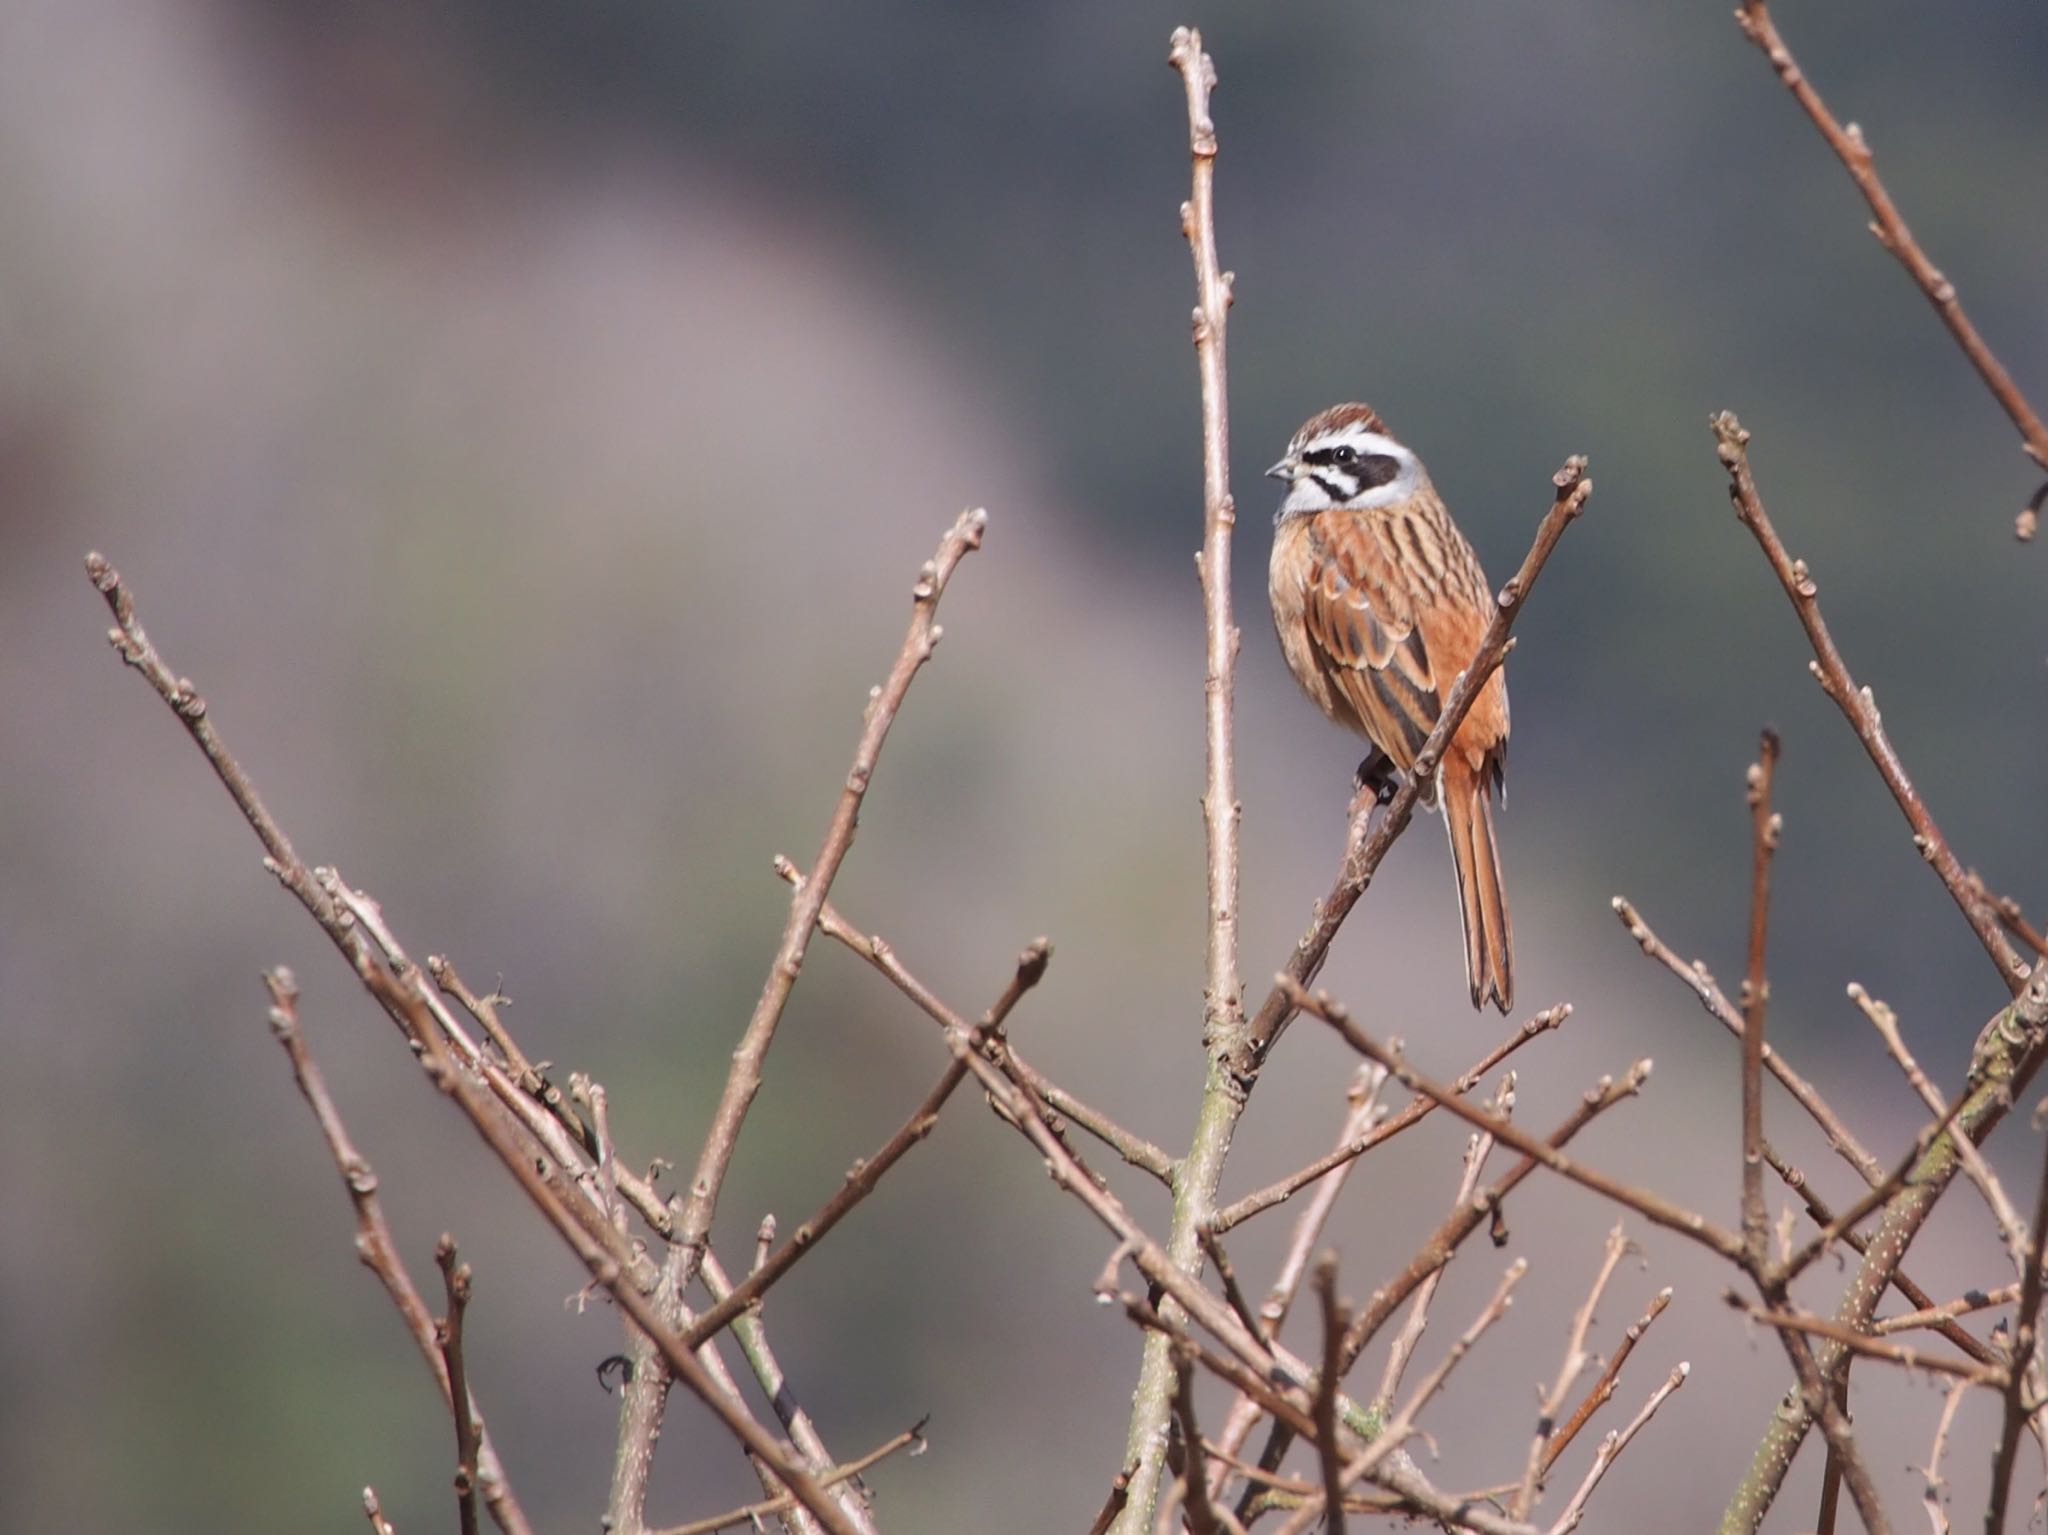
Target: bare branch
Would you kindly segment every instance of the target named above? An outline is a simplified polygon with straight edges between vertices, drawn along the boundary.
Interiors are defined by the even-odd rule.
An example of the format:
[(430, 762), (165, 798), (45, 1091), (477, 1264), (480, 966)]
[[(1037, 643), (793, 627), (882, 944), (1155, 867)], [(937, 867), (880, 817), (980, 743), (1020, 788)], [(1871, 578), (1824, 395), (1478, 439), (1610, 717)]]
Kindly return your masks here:
[(1690, 1362), (1681, 1362), (1651, 1396), (1636, 1417), (1623, 1430), (1609, 1433), (1603, 1440), (1592, 1467), (1557, 1522), (1551, 1528), (1549, 1535), (1568, 1535), (1581, 1521), (1587, 1501), (1614, 1461), (1667, 1398), (1684, 1384), (1690, 1373)]
[(1598, 1303), (1617, 1266), (1631, 1246), (1618, 1220), (1605, 1242), (1601, 1264), (1583, 1306), (1575, 1315), (1557, 1380), (1540, 1401), (1537, 1423), (1521, 1483), (1510, 1506), (1516, 1518), (1527, 1518), (1534, 1504), (1543, 1468), (1548, 1462), (1548, 1450), (1565, 1398), (1591, 1357), (1586, 1342)]
[(1979, 895), (1911, 782), (1886, 733), (1871, 692), (1856, 686), (1819, 610), (1816, 585), (1804, 562), (1791, 559), (1761, 502), (1746, 451), (1750, 436), (1731, 412), (1722, 411), (1712, 421), (1719, 456), (1730, 477), (1730, 496), (1739, 518), (1752, 533), (1789, 598), (1815, 654), (1809, 668), (1848, 721), (1912, 829), (1914, 845), (1949, 892), (2009, 988), (2017, 993), (2029, 975), (2029, 966), (2007, 940), (1994, 911)]
[[(1407, 1315), (1390, 1348), (1380, 1385), (1373, 1401), (1383, 1411), (1390, 1412), (1403, 1375), (1426, 1328), (1429, 1308), (1444, 1271), (1441, 1265), (1430, 1272), (1417, 1287)], [(1460, 1183), (1453, 1204), (1454, 1211), (1470, 1205), (1485, 1164), (1496, 1143), (1492, 1135), (1477, 1130), (1469, 1137), (1463, 1159)], [(1491, 1104), (1492, 1112), (1503, 1119), (1511, 1114), (1515, 1101), (1515, 1073), (1504, 1073)]]
[(2040, 1403), (2029, 1406), (2023, 1401), (2025, 1384), (2037, 1358), (2038, 1324), (2043, 1295), (2042, 1267), (2044, 1242), (2048, 1242), (2048, 1163), (2044, 1163), (2028, 1243), (2017, 1316), (2011, 1339), (2009, 1375), (2005, 1391), (2004, 1413), (1993, 1465), (1991, 1494), (1986, 1517), (1987, 1535), (1997, 1535), (2003, 1528), (2019, 1434)]
[[(1779, 34), (1765, 0), (1743, 0), (1736, 16), (1744, 35), (1766, 55), (1778, 75), (1843, 164), (1872, 211), (1871, 232), (1911, 275), (2021, 436), (2023, 449), (2041, 468), (2048, 469), (2048, 429), (1966, 315), (1954, 287), (1920, 248), (1877, 174), (1873, 154), (1857, 124), (1842, 125), (1833, 116)], [(2028, 537), (2032, 528), (2023, 514), (2019, 536)], [(2038, 495), (2031, 506), (2037, 513), (2041, 502)]]
[[(1381, 1434), (1346, 1464), (1339, 1475), (1337, 1494), (1357, 1481), (1370, 1476), (1414, 1434), (1417, 1417), (1485, 1331), (1501, 1319), (1512, 1302), (1512, 1292), (1527, 1270), (1527, 1260), (1517, 1258), (1508, 1268), (1491, 1299), (1468, 1329), (1455, 1341), (1440, 1364), (1425, 1375), (1403, 1407), (1389, 1420)], [(1278, 1535), (1305, 1535), (1319, 1515), (1327, 1511), (1321, 1498), (1304, 1507), (1279, 1529)], [(1520, 1516), (1511, 1516), (1509, 1523), (1527, 1528)]]
[[(834, 1468), (820, 1478), (820, 1486), (833, 1487), (858, 1477), (890, 1456), (907, 1449), (912, 1456), (921, 1455), (928, 1445), (924, 1437), (925, 1419), (900, 1432), (858, 1459)], [(655, 1532), (654, 1535), (713, 1535), (717, 1531), (757, 1522), (766, 1518), (787, 1512), (798, 1506), (793, 1498), (786, 1494), (775, 1498), (734, 1509), (724, 1514)]]
[(458, 1453), (458, 1464), (455, 1479), (461, 1535), (479, 1535), (475, 1502), (478, 1426), (472, 1414), (463, 1350), (463, 1320), (473, 1281), (469, 1266), (460, 1262), (453, 1237), (444, 1233), (437, 1244), (436, 1259), (444, 1278), (447, 1309), (437, 1334), (450, 1379)]
[(1933, 1438), (1928, 1463), (1922, 1473), (1925, 1485), (1923, 1499), (1929, 1515), (1932, 1535), (1950, 1535), (1950, 1524), (1943, 1506), (1943, 1493), (1947, 1484), (1940, 1475), (1940, 1465), (1947, 1437), (1957, 1411), (1969, 1388), (1969, 1383), (1958, 1381), (1948, 1392)]
[[(2020, 1285), (2016, 1282), (1990, 1291), (1971, 1291), (1952, 1301), (1876, 1321), (1871, 1328), (1872, 1335), (1882, 1336), (1929, 1327), (1965, 1314), (2013, 1303), (2020, 1296)], [(1991, 1362), (1988, 1357), (1978, 1362)]]
[[(1649, 927), (1631, 901), (1616, 895), (1610, 905), (1645, 954), (1666, 968), (1691, 990), (1708, 1013), (1740, 1041), (1745, 1031), (1741, 1014), (1716, 984), (1702, 961), (1686, 962)], [(1877, 1157), (1865, 1148), (1807, 1079), (1791, 1068), (1767, 1039), (1762, 1045), (1763, 1063), (1816, 1122), (1832, 1147), (1861, 1175), (1867, 1185), (1882, 1180), (1886, 1170)]]
[(1633, 1186), (1584, 1166), (1512, 1124), (1477, 1107), (1415, 1070), (1403, 1057), (1359, 1031), (1345, 1010), (1321, 992), (1311, 994), (1283, 973), (1279, 981), (1297, 1007), (1329, 1024), (1353, 1049), (1383, 1066), (1412, 1091), (1428, 1094), (1454, 1114), (1536, 1160), (1554, 1172), (1640, 1214), (1652, 1222), (1684, 1235), (1734, 1262), (1741, 1263), (1747, 1249), (1739, 1237), (1651, 1191)]
[(1342, 1341), (1350, 1316), (1337, 1294), (1337, 1261), (1334, 1253), (1326, 1252), (1314, 1267), (1313, 1280), (1321, 1305), (1323, 1341), (1322, 1361), (1313, 1402), (1313, 1415), (1317, 1431), (1317, 1444), (1323, 1479), (1325, 1528), (1329, 1535), (1345, 1535), (1346, 1525), (1343, 1502), (1342, 1458), (1335, 1404), (1341, 1371)]
[[(703, 1343), (759, 1299), (877, 1186), (881, 1178), (914, 1146), (930, 1135), (941, 1109), (968, 1072), (964, 1064), (954, 1060), (906, 1122), (872, 1155), (852, 1164), (840, 1189), (808, 1220), (799, 1225), (782, 1245), (755, 1266), (749, 1277), (700, 1316), (684, 1335), (691, 1348)], [(1002, 995), (970, 1033), (976, 1050), (998, 1034), (1014, 1006), (1044, 976), (1052, 946), (1042, 938), (1033, 941), (1021, 954), (1013, 978)]]
[[(1366, 1125), (1340, 1140), (1331, 1152), (1271, 1185), (1249, 1194), (1220, 1210), (1209, 1223), (1215, 1231), (1224, 1232), (1280, 1202), (1415, 1125), (1438, 1107), (1434, 1099), (1418, 1096), (1378, 1126)], [(1497, 1065), (1537, 1035), (1559, 1027), (1573, 1013), (1571, 1003), (1561, 1003), (1537, 1013), (1457, 1079), (1452, 1086), (1460, 1093), (1469, 1092)]]
[[(278, 966), (263, 977), (271, 996), (270, 1027), (288, 1055), (297, 1085), (311, 1107), (357, 1213), (357, 1255), (382, 1284), (407, 1327), (458, 1423), (466, 1415), (456, 1408), (458, 1386), (454, 1385), (434, 1320), (404, 1265), (377, 1196), (378, 1180), (369, 1163), (357, 1151), (304, 1040), (297, 1012), (298, 990), (292, 971)], [(465, 1404), (478, 1435), (473, 1456), (468, 1458), (495, 1522), (507, 1535), (531, 1535), (531, 1527), (511, 1488), (486, 1430), (465, 1397)]]
[(1629, 1327), (1608, 1361), (1603, 1374), (1552, 1440), (1544, 1455), (1540, 1477), (1547, 1478), (1551, 1470), (1593, 1415), (1614, 1395), (1622, 1368), (1635, 1347), (1649, 1327), (1667, 1307), (1673, 1292), (1669, 1286), (1655, 1296), (1643, 1316)]
[[(1259, 1309), (1257, 1331), (1269, 1340), (1277, 1337), (1292, 1305), (1297, 1289), (1340, 1193), (1356, 1163), (1352, 1158), (1337, 1162), (1298, 1212), (1279, 1271)], [(1347, 1091), (1347, 1110), (1336, 1140), (1340, 1151), (1371, 1129), (1379, 1113), (1379, 1092), (1386, 1074), (1373, 1064), (1361, 1062)], [(1211, 1470), (1212, 1490), (1220, 1499), (1227, 1485), (1234, 1459), (1263, 1413), (1253, 1398), (1240, 1394), (1232, 1404)], [(1205, 1228), (1204, 1245), (1213, 1252), (1220, 1247), (1220, 1237)]]
[(1776, 731), (1766, 728), (1761, 734), (1759, 756), (1747, 774), (1747, 795), (1752, 815), (1753, 868), (1747, 968), (1742, 993), (1744, 1023), (1741, 1060), (1742, 1148), (1742, 1226), (1753, 1266), (1767, 1262), (1769, 1226), (1763, 1191), (1762, 1065), (1768, 988), (1765, 966), (1772, 858), (1780, 838), (1781, 819), (1772, 809), (1773, 778), (1780, 745)]
[[(1835, 1225), (1836, 1217), (1831, 1207), (1815, 1193), (1802, 1172), (1789, 1164), (1766, 1142), (1764, 1149), (1766, 1161), (1801, 1199), (1810, 1217), (1823, 1228)], [(1997, 1358), (1986, 1345), (1948, 1318), (1929, 1319), (1946, 1339), (1981, 1364), (1997, 1364)], [(1925, 1291), (1900, 1267), (1895, 1267), (1888, 1276), (1889, 1284), (1917, 1308), (1927, 1310), (1935, 1306), (1932, 1296)], [(1860, 1255), (1868, 1253), (1869, 1241), (1854, 1231), (1843, 1231), (1841, 1240)], [(1885, 1331), (1885, 1324), (1879, 1323), (1872, 1330)]]
[(1194, 1350), (1185, 1346), (1174, 1349), (1175, 1387), (1174, 1410), (1179, 1427), (1185, 1460), (1182, 1481), (1189, 1535), (1223, 1535), (1219, 1511), (1211, 1503), (1202, 1450), (1203, 1440), (1196, 1420), (1193, 1385)]
[(987, 516), (979, 508), (960, 515), (912, 586), (913, 612), (905, 638), (886, 681), (871, 695), (864, 728), (821, 849), (803, 883), (794, 892), (783, 936), (760, 996), (738, 1047), (692, 1180), (663, 1282), (678, 1294), (694, 1276), (747, 1110), (758, 1089), (767, 1050), (803, 963), (820, 912), (855, 835), (861, 806), (891, 726), (915, 676), (932, 655), (943, 631), (934, 616), (947, 584), (964, 556), (981, 547)]
[(1851, 1352), (1905, 1368), (1947, 1375), (1972, 1384), (1997, 1386), (2003, 1390), (2009, 1375), (2007, 1368), (1963, 1362), (1878, 1340), (1874, 1336), (1856, 1331), (1824, 1316), (1757, 1306), (1730, 1289), (1722, 1297), (1730, 1307), (1759, 1322), (1778, 1329), (1796, 1331), (1834, 1341)]
[[(1191, 193), (1181, 207), (1181, 226), (1191, 251), (1197, 294), (1192, 331), (1200, 382), (1205, 532), (1199, 562), (1205, 629), (1205, 785), (1202, 803), (1206, 846), (1206, 949), (1203, 1044), (1210, 1062), (1189, 1150), (1175, 1171), (1167, 1252), (1172, 1263), (1194, 1273), (1199, 1271), (1198, 1231), (1210, 1215), (1246, 1090), (1224, 1066), (1240, 1052), (1245, 1031), (1238, 947), (1239, 819), (1234, 750), (1234, 685), (1239, 636), (1232, 610), (1232, 540), (1236, 513), (1229, 485), (1226, 335), (1233, 277), (1221, 269), (1217, 248), (1214, 191), (1217, 138), (1209, 104), (1217, 73), (1196, 31), (1180, 27), (1171, 35), (1168, 58), (1184, 85), (1191, 161)], [(1165, 1338), (1151, 1333), (1145, 1337), (1124, 1455), (1133, 1467), (1129, 1503), (1115, 1525), (1119, 1535), (1141, 1535), (1150, 1528), (1158, 1495), (1173, 1374)]]

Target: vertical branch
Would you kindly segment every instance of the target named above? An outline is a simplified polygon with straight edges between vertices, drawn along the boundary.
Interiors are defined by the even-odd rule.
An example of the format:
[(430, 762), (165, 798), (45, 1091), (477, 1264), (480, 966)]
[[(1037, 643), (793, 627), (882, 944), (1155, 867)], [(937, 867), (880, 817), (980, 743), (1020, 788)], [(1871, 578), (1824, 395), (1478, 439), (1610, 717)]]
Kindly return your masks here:
[(1341, 1368), (1342, 1340), (1350, 1322), (1349, 1311), (1338, 1299), (1336, 1254), (1326, 1252), (1317, 1262), (1313, 1276), (1322, 1311), (1323, 1347), (1314, 1404), (1320, 1465), (1324, 1484), (1325, 1529), (1328, 1535), (1345, 1535), (1346, 1525), (1343, 1497), (1343, 1465), (1335, 1405)]
[[(860, 739), (816, 862), (794, 890), (782, 939), (729, 1070), (663, 1265), (657, 1302), (669, 1328), (682, 1324), (683, 1295), (702, 1263), (720, 1194), (747, 1113), (761, 1083), (766, 1054), (793, 989), (832, 884), (854, 838), (863, 801), (886, 738), (914, 678), (934, 652), (943, 632), (934, 615), (958, 563), (980, 546), (988, 517), (976, 508), (960, 515), (912, 586), (913, 611), (907, 632), (887, 679), (871, 694)], [(617, 1535), (638, 1535), (643, 1528), (646, 1469), (662, 1420), (668, 1382), (660, 1352), (644, 1334), (629, 1335), (631, 1376), (624, 1392), (608, 1519)]]
[(461, 1535), (479, 1535), (476, 1500), (478, 1429), (472, 1413), (463, 1348), (463, 1321), (473, 1282), (470, 1266), (460, 1262), (453, 1237), (444, 1233), (437, 1244), (436, 1259), (444, 1278), (447, 1310), (436, 1331), (450, 1380), (458, 1454), (458, 1464), (455, 1479)]
[(1765, 965), (1772, 859), (1781, 833), (1781, 819), (1772, 809), (1773, 780), (1780, 744), (1776, 731), (1766, 727), (1761, 734), (1758, 760), (1748, 769), (1747, 792), (1753, 822), (1753, 869), (1747, 969), (1741, 995), (1744, 1021), (1741, 1063), (1742, 1160), (1742, 1225), (1752, 1264), (1761, 1266), (1768, 1258), (1768, 1223), (1763, 1188), (1762, 1080), (1767, 986)]
[(2044, 1238), (2048, 1238), (2048, 1165), (2044, 1165), (2028, 1246), (2028, 1258), (2022, 1278), (2019, 1308), (2014, 1327), (2002, 1425), (1993, 1465), (1992, 1487), (1985, 1524), (1987, 1535), (1999, 1535), (2003, 1528), (2020, 1431), (2032, 1411), (2038, 1411), (2041, 1403), (2028, 1404), (2024, 1398), (2038, 1339), (2038, 1321), (2043, 1297), (2042, 1274)]
[(1186, 83), (1193, 164), (1191, 199), (1181, 207), (1183, 229), (1192, 253), (1199, 299), (1191, 323), (1200, 379), (1204, 493), (1204, 540), (1199, 563), (1204, 609), (1206, 649), (1205, 696), (1206, 780), (1203, 807), (1207, 844), (1208, 913), (1205, 1035), (1212, 1042), (1243, 1027), (1237, 952), (1238, 840), (1239, 806), (1236, 795), (1233, 724), (1234, 673), (1240, 638), (1232, 613), (1231, 558), (1235, 511), (1229, 486), (1226, 328), (1233, 278), (1220, 270), (1215, 237), (1213, 181), (1217, 141), (1207, 102), (1216, 79), (1213, 61), (1203, 52), (1198, 31), (1176, 31), (1170, 57)]
[[(1192, 331), (1200, 377), (1204, 472), (1204, 540), (1199, 565), (1206, 618), (1205, 731), (1207, 761), (1203, 808), (1207, 844), (1207, 923), (1204, 1041), (1210, 1064), (1190, 1149), (1177, 1170), (1168, 1252), (1172, 1262), (1192, 1272), (1199, 1266), (1198, 1232), (1210, 1213), (1246, 1090), (1228, 1066), (1245, 1034), (1237, 951), (1238, 805), (1234, 770), (1233, 692), (1238, 636), (1231, 608), (1231, 543), (1236, 511), (1229, 491), (1225, 339), (1232, 278), (1219, 267), (1215, 238), (1213, 182), (1217, 140), (1208, 102), (1217, 77), (1197, 31), (1181, 27), (1170, 38), (1169, 61), (1185, 82), (1193, 188), (1182, 210), (1182, 227), (1191, 248), (1197, 289)], [(1133, 1467), (1126, 1506), (1113, 1527), (1119, 1535), (1149, 1530), (1159, 1490), (1173, 1380), (1168, 1337), (1162, 1333), (1147, 1334), (1124, 1462)]]

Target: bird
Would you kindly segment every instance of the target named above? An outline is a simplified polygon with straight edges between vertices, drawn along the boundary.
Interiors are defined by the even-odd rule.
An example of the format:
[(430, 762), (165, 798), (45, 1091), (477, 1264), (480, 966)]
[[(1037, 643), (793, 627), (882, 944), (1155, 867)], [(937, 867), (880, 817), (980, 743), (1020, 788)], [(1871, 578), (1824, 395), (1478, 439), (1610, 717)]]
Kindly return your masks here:
[[(1409, 775), (1456, 679), (1473, 659), (1496, 606), (1474, 550), (1452, 520), (1418, 455), (1396, 439), (1370, 405), (1346, 402), (1312, 415), (1292, 437), (1284, 457), (1265, 472), (1288, 486), (1275, 517), (1268, 590), (1281, 649), (1295, 678), (1328, 718), (1365, 736), (1374, 749), (1359, 767), (1359, 785), (1390, 798), (1393, 774)], [(1496, 670), (1476, 697), (1423, 794), (1424, 804), (1442, 811), (1455, 864), (1471, 1004), (1509, 1011), (1513, 987), (1511, 931), (1492, 809), (1504, 792), (1509, 711), (1504, 672)]]

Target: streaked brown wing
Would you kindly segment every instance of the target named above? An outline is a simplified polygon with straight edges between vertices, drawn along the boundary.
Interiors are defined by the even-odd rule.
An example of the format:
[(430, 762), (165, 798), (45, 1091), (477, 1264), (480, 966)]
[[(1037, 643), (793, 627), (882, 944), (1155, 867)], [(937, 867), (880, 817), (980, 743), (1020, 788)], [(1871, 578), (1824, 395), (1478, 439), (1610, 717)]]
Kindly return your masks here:
[(1356, 713), (1372, 740), (1406, 773), (1438, 717), (1440, 702), (1437, 680), (1421, 626), (1415, 598), (1403, 576), (1398, 551), (1388, 548), (1374, 521), (1347, 515), (1319, 518), (1310, 539), (1311, 562), (1303, 608), (1309, 638), (1325, 665), (1332, 684)]

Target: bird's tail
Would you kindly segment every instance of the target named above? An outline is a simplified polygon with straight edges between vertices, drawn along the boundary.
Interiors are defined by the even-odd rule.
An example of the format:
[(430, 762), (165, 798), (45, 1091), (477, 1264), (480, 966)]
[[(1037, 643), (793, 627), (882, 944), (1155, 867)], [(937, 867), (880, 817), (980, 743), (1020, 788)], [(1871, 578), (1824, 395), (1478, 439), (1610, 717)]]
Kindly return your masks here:
[(1441, 797), (1459, 888), (1468, 977), (1473, 1005), (1481, 1008), (1489, 999), (1505, 1015), (1512, 1001), (1512, 937), (1493, 824), (1491, 799), (1486, 790), (1484, 776), (1454, 753), (1444, 762), (1441, 772)]

